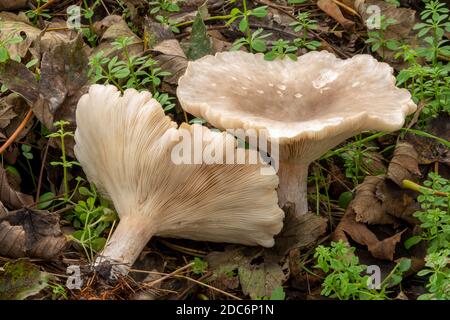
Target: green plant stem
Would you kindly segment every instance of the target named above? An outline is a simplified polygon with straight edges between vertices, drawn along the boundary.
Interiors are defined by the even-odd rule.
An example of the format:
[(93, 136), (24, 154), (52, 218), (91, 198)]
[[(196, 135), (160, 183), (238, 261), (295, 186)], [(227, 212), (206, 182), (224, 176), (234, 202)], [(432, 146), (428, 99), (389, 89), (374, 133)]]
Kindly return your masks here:
[(411, 190), (422, 193), (424, 193), (424, 191), (428, 193), (432, 193), (432, 194), (444, 197), (450, 197), (450, 194), (448, 193), (443, 192), (431, 189), (418, 184), (410, 180), (406, 179), (402, 181), (402, 184), (403, 188)]
[(32, 181), (33, 184), (35, 189), (36, 189), (37, 185), (36, 187), (36, 182), (34, 176), (31, 166), (31, 165), (28, 159), (26, 159), (27, 165), (30, 172), (30, 174)]
[(428, 133), (420, 130), (411, 129), (407, 128), (402, 128), (401, 131), (410, 132), (416, 135), (422, 136), (423, 137), (435, 139), (437, 141), (450, 148), (450, 142), (446, 140)]
[[(202, 19), (205, 22), (220, 20), (227, 20), (233, 17), (230, 15), (222, 15), (220, 16), (214, 16)], [(188, 20), (190, 21), (185, 21), (174, 25), (177, 27), (183, 27), (194, 23), (194, 20)]]
[(333, 150), (332, 150), (328, 152), (320, 158), (320, 160), (324, 160), (334, 156), (338, 155), (343, 152), (344, 152), (350, 148), (348, 147), (354, 146), (352, 145), (362, 144), (366, 142), (368, 142), (388, 134), (389, 133), (383, 132), (379, 132), (359, 140), (348, 144), (343, 147)]
[(65, 137), (63, 133), (60, 138), (61, 144), (61, 151), (62, 153), (61, 158), (63, 162), (63, 173), (64, 193), (64, 200), (67, 201), (69, 200), (69, 186), (67, 174), (67, 170), (66, 163), (67, 163), (65, 147)]
[(243, 2), (244, 18), (245, 19), (247, 20), (247, 28), (246, 32), (247, 40), (250, 45), (249, 44), (250, 52), (254, 53), (253, 52), (252, 43), (251, 35), (251, 31), (249, 26), (248, 25), (249, 23), (247, 11), (247, 5), (246, 0), (241, 1)]

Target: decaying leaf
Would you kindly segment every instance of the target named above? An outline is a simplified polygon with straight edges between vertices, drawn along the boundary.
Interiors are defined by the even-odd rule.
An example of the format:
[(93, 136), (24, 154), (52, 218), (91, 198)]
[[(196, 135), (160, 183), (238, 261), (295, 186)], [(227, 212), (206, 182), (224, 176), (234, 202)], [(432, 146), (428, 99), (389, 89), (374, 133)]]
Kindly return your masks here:
[(327, 220), (319, 216), (309, 212), (300, 216), (294, 214), (288, 211), (286, 214), (284, 222), (284, 227), (280, 234), (276, 236), (274, 249), (281, 255), (285, 255), (291, 250), (295, 248), (304, 248), (314, 244), (317, 239), (326, 232), (327, 224)]
[(354, 241), (362, 245), (366, 245), (370, 253), (376, 258), (392, 261), (394, 258), (395, 248), (398, 242), (400, 241), (403, 231), (385, 239), (380, 241), (372, 231), (363, 223), (356, 221), (356, 215), (352, 208), (348, 208), (333, 234), (333, 241), (343, 240), (341, 241), (349, 242), (348, 236)]
[(389, 179), (385, 179), (383, 182), (378, 184), (376, 190), (376, 197), (381, 200), (383, 210), (394, 217), (401, 219), (411, 224), (417, 224), (419, 223), (418, 219), (413, 216), (415, 212), (420, 210), (420, 206), (416, 200), (417, 193), (413, 191), (404, 189), (393, 182)]
[(130, 56), (139, 56), (143, 51), (143, 41), (135, 34), (132, 31), (128, 26), (126, 22), (121, 16), (115, 15), (109, 15), (100, 21), (95, 23), (94, 28), (97, 34), (101, 39), (100, 43), (92, 52), (91, 57), (101, 51), (104, 53), (104, 56), (111, 56), (119, 54), (119, 50), (111, 44), (118, 39), (126, 37), (131, 38), (133, 40), (131, 45), (126, 48), (128, 49)]
[(387, 174), (388, 178), (395, 182), (397, 185), (402, 186), (402, 181), (406, 179), (416, 181), (421, 174), (418, 165), (418, 154), (415, 149), (412, 145), (406, 142), (398, 142), (395, 148), (393, 157), (389, 165)]
[(354, 27), (355, 23), (352, 21), (344, 17), (339, 7), (331, 0), (318, 0), (317, 2), (317, 6), (323, 11), (335, 20), (340, 24), (346, 29), (349, 29)]
[(37, 28), (31, 24), (25, 14), (20, 12), (19, 16), (9, 12), (0, 12), (0, 40), (3, 40), (13, 36), (25, 36), (23, 41), (15, 44), (8, 45), (8, 50), (11, 56), (18, 56), (22, 58), (26, 56), (27, 52), (30, 51), (34, 58), (38, 58), (41, 56), (41, 52), (47, 51), (53, 47), (71, 40), (67, 34), (56, 31), (44, 31)]
[[(25, 206), (29, 205), (33, 203), (33, 197), (29, 195), (24, 194), (15, 190), (10, 186), (6, 172), (4, 168), (0, 166), (0, 200), (2, 203), (10, 208), (21, 208)], [(0, 247), (0, 252), (2, 249)]]
[(201, 14), (197, 13), (193, 24), (192, 29), (189, 46), (186, 55), (189, 60), (195, 60), (200, 58), (206, 55), (211, 53), (212, 49), (211, 43), (211, 39), (207, 33), (207, 28), (203, 21)]
[(40, 211), (24, 208), (16, 211), (8, 212), (5, 210), (0, 211), (0, 255), (16, 258), (25, 257), (30, 257), (46, 259), (50, 259), (58, 255), (65, 247), (67, 243), (66, 238), (62, 233), (59, 226), (59, 217), (55, 214), (44, 211)]
[[(5, 137), (10, 137), (16, 130), (19, 125), (23, 120), (27, 113), (29, 109), (29, 107), (25, 99), (21, 96), (15, 93), (12, 93), (7, 96), (0, 99), (0, 120), (1, 126), (0, 124), (1, 131)], [(32, 121), (29, 121), (24, 128), (17, 137), (16, 139), (20, 140), (25, 137), (34, 124)]]
[(281, 285), (287, 279), (282, 267), (279, 264), (280, 257), (271, 250), (251, 247), (247, 247), (227, 246), (224, 252), (212, 252), (206, 257), (209, 267), (213, 272), (213, 279), (223, 279), (223, 277), (233, 277), (233, 272), (237, 270), (238, 277), (244, 294), (249, 295), (252, 299), (259, 298), (266, 296), (270, 296), (273, 290)]
[(41, 78), (39, 84), (39, 97), (33, 109), (35, 115), (46, 127), (52, 130), (54, 121), (65, 120), (71, 122), (72, 126), (67, 128), (70, 130), (75, 130), (75, 113), (76, 105), (80, 97), (87, 91), (88, 85), (88, 78), (87, 74), (88, 64), (88, 59), (86, 54), (83, 50), (83, 42), (81, 36), (70, 42), (59, 45), (49, 51), (44, 53), (41, 64)]
[(26, 7), (29, 1), (30, 0), (0, 0), (0, 10), (14, 10), (21, 9)]
[(0, 300), (22, 300), (37, 294), (43, 289), (47, 287), (50, 278), (49, 274), (40, 271), (39, 267), (26, 260), (18, 260), (18, 261), (6, 263), (3, 267), (4, 271), (0, 271)]
[(0, 81), (7, 86), (10, 90), (19, 94), (25, 98), (31, 105), (37, 100), (39, 91), (38, 84), (35, 76), (24, 64), (17, 62), (13, 60), (8, 60), (7, 62), (0, 64)]
[(385, 174), (387, 170), (387, 168), (384, 163), (384, 159), (379, 153), (372, 151), (367, 151), (362, 154), (362, 163), (361, 165), (365, 168), (363, 169), (369, 173), (369, 174), (374, 176), (378, 175)]
[[(438, 162), (446, 164), (450, 166), (450, 149), (435, 139), (421, 136), (413, 133), (408, 133), (404, 139), (412, 145), (417, 152), (419, 164), (429, 164), (434, 162)], [(445, 141), (450, 141), (450, 115), (442, 113), (437, 117), (431, 119), (423, 130), (428, 133), (444, 140)]]
[(358, 186), (355, 197), (350, 205), (356, 215), (356, 221), (371, 224), (391, 224), (395, 223), (395, 219), (393, 217), (386, 213), (382, 206), (382, 202), (377, 198), (376, 194), (377, 186), (384, 181), (384, 177), (380, 176), (368, 176), (364, 179), (363, 183)]
[(218, 30), (212, 30), (208, 31), (208, 36), (209, 34), (212, 43), (211, 52), (211, 54), (215, 54), (215, 53), (224, 51), (228, 51), (232, 48), (232, 43), (228, 41), (227, 40)]
[[(408, 44), (413, 48), (417, 46), (416, 31), (413, 30), (414, 25), (418, 22), (415, 11), (407, 8), (399, 8), (394, 5), (381, 0), (353, 0), (353, 6), (360, 15), (365, 24), (372, 23), (374, 18), (378, 18), (380, 15), (385, 17), (387, 19), (393, 19), (397, 22), (389, 26), (385, 32), (385, 39), (397, 40)], [(384, 56), (392, 65), (399, 69), (403, 68), (404, 63), (400, 62), (394, 58), (395, 52), (386, 48), (381, 48), (376, 51), (381, 55)], [(379, 16), (377, 13), (375, 10), (379, 10)]]
[(1, 98), (0, 101), (0, 128), (3, 129), (10, 125), (11, 120), (15, 118), (17, 114), (14, 110), (14, 105), (9, 101), (5, 98)]
[(154, 59), (158, 62), (159, 67), (163, 70), (171, 73), (171, 75), (164, 77), (164, 82), (165, 82), (171, 85), (178, 85), (178, 80), (184, 73), (188, 63), (187, 57), (180, 45), (179, 41), (175, 39), (170, 29), (160, 24), (149, 21), (146, 21), (145, 33), (149, 39), (148, 41), (150, 48), (155, 55)]
[[(66, 120), (72, 124), (66, 128), (69, 130), (75, 130), (75, 111), (76, 105), (80, 97), (84, 94), (88, 87), (88, 78), (87, 74), (88, 64), (88, 58), (83, 48), (84, 44), (80, 36), (72, 41), (58, 45), (50, 50), (44, 53), (41, 63), (41, 74), (39, 83), (35, 78), (34, 74), (26, 68), (23, 64), (10, 60), (5, 63), (0, 65), (0, 80), (7, 85), (10, 90), (23, 96), (33, 107), (34, 114), (48, 129), (53, 130), (53, 122), (60, 120)], [(69, 146), (69, 154), (72, 153)]]

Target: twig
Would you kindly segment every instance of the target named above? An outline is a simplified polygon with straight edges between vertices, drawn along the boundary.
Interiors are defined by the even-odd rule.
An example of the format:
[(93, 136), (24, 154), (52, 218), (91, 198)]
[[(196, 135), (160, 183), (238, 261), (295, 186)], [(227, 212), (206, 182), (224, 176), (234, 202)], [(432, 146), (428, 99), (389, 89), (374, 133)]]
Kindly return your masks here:
[(173, 272), (162, 277), (147, 284), (145, 285), (151, 287), (152, 287), (156, 284), (168, 278), (172, 277), (176, 275), (182, 271), (187, 269), (194, 265), (194, 262), (192, 262), (174, 271)]
[(337, 0), (332, 0), (335, 4), (343, 8), (353, 15), (357, 16), (361, 18), (361, 17), (358, 12), (357, 12), (352, 8), (341, 2)]
[(30, 109), (22, 121), (14, 132), (8, 139), (1, 147), (0, 150), (0, 154), (2, 154), (15, 140), (22, 131), (32, 116), (33, 114), (33, 112), (31, 108)]
[(201, 282), (189, 277), (180, 275), (175, 275), (175, 277), (187, 279), (188, 280), (210, 289), (221, 293), (236, 300), (242, 300), (242, 299), (234, 295), (217, 288), (202, 282)]
[(174, 244), (171, 243), (165, 240), (160, 239), (161, 242), (165, 245), (170, 248), (189, 255), (203, 257), (207, 255), (207, 252), (184, 247)]
[[(223, 294), (236, 300), (242, 300), (242, 299), (234, 295), (217, 288), (207, 284), (194, 279), (187, 276), (176, 274), (172, 277), (178, 278), (182, 278), (188, 280), (205, 287)], [(137, 272), (146, 273), (150, 274), (167, 275), (164, 278), (167, 278), (169, 275), (159, 272), (140, 270), (134, 269), (130, 269), (130, 271)], [(158, 279), (157, 281), (161, 280), (163, 278)], [(146, 287), (149, 284), (145, 284)], [(193, 264), (188, 264), (191, 265)]]
[(57, 1), (55, 0), (50, 0), (46, 3), (45, 3), (41, 6), (40, 6), (34, 10), (34, 13), (38, 14), (42, 12), (42, 10), (44, 10), (54, 3), (55, 2)]

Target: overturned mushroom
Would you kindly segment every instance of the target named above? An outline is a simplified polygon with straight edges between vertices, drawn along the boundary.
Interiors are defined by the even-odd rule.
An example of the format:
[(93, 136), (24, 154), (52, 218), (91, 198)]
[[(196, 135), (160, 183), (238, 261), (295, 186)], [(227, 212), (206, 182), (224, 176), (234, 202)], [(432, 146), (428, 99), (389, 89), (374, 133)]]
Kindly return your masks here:
[(214, 56), (206, 56), (189, 64), (185, 74), (179, 81), (177, 95), (184, 110), (198, 117), (202, 117), (214, 126), (221, 129), (264, 129), (270, 138), (279, 142), (279, 171), (280, 185), (278, 191), (280, 206), (294, 205), (296, 214), (307, 213), (306, 185), (309, 164), (331, 148), (348, 138), (364, 130), (394, 131), (400, 129), (404, 122), (405, 116), (415, 111), (416, 107), (408, 91), (396, 87), (392, 68), (368, 55), (356, 55), (352, 59), (342, 60), (325, 51), (308, 53), (293, 61), (289, 59), (273, 61), (265, 61), (262, 54), (252, 54), (238, 51), (218, 53)]
[(160, 105), (149, 93), (128, 89), (123, 95), (113, 86), (94, 85), (80, 100), (77, 107), (77, 124), (75, 153), (87, 176), (105, 194), (111, 199), (120, 217), (118, 226), (97, 261), (97, 266), (113, 265), (110, 275), (125, 274), (153, 235), (207, 241), (226, 242), (271, 247), (274, 243), (273, 236), (281, 230), (284, 214), (277, 204), (276, 187), (279, 181), (276, 175), (261, 175), (260, 169), (268, 166), (264, 164), (246, 165), (208, 164), (202, 160), (196, 164), (177, 163), (181, 159), (174, 159), (181, 137), (192, 136), (195, 131), (201, 132), (200, 153), (217, 146), (216, 150), (237, 145), (233, 136), (215, 132), (199, 125), (183, 125), (177, 129), (177, 125), (166, 116)]

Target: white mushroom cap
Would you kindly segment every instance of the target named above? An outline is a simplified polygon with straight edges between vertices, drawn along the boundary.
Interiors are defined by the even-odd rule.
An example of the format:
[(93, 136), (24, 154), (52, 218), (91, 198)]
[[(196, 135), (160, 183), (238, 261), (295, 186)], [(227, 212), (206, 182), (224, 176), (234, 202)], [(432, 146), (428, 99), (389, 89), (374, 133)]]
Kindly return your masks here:
[(276, 175), (262, 175), (260, 169), (268, 165), (188, 164), (175, 164), (170, 155), (184, 132), (199, 129), (203, 132), (203, 149), (217, 143), (237, 145), (233, 136), (211, 131), (205, 127), (184, 125), (178, 129), (176, 123), (166, 116), (159, 103), (147, 92), (140, 93), (133, 89), (126, 90), (123, 95), (113, 86), (92, 85), (88, 94), (80, 99), (77, 108), (77, 122), (75, 154), (89, 179), (112, 200), (121, 220), (103, 254), (108, 259), (131, 265), (152, 235), (209, 241), (226, 242), (271, 247), (274, 243), (273, 236), (281, 230), (284, 214), (278, 206), (276, 190), (278, 179)]
[(320, 157), (323, 153), (350, 137), (364, 130), (394, 131), (402, 128), (406, 116), (415, 111), (416, 107), (408, 90), (396, 88), (392, 68), (385, 63), (381, 63), (369, 55), (357, 55), (350, 59), (342, 60), (325, 51), (308, 53), (300, 57), (295, 61), (289, 59), (266, 61), (263, 55), (239, 51), (218, 53), (214, 56), (207, 56), (189, 63), (185, 75), (180, 78), (177, 93), (180, 102), (184, 110), (206, 120), (214, 126), (221, 129), (263, 129), (271, 140), (278, 142), (280, 149), (278, 153), (280, 162), (279, 170), (280, 184), (278, 189), (280, 206), (295, 204), (295, 214), (305, 213), (308, 209), (306, 198), (306, 182), (309, 163)]
[[(280, 144), (290, 144), (303, 141), (323, 141), (340, 136), (336, 144), (357, 132), (364, 130), (394, 131), (402, 127), (406, 115), (410, 114), (417, 109), (408, 91), (396, 87), (392, 69), (388, 64), (379, 62), (370, 55), (357, 55), (350, 59), (343, 60), (326, 51), (308, 53), (293, 61), (289, 59), (266, 61), (262, 54), (254, 54), (238, 51), (218, 53), (214, 56), (206, 56), (189, 64), (184, 76), (180, 78), (177, 95), (184, 110), (198, 117), (202, 117), (214, 126), (221, 129), (242, 128), (266, 129), (272, 138), (279, 138)], [(319, 152), (314, 152), (313, 159), (333, 145), (325, 142), (323, 147), (315, 143), (315, 148), (320, 148)]]

